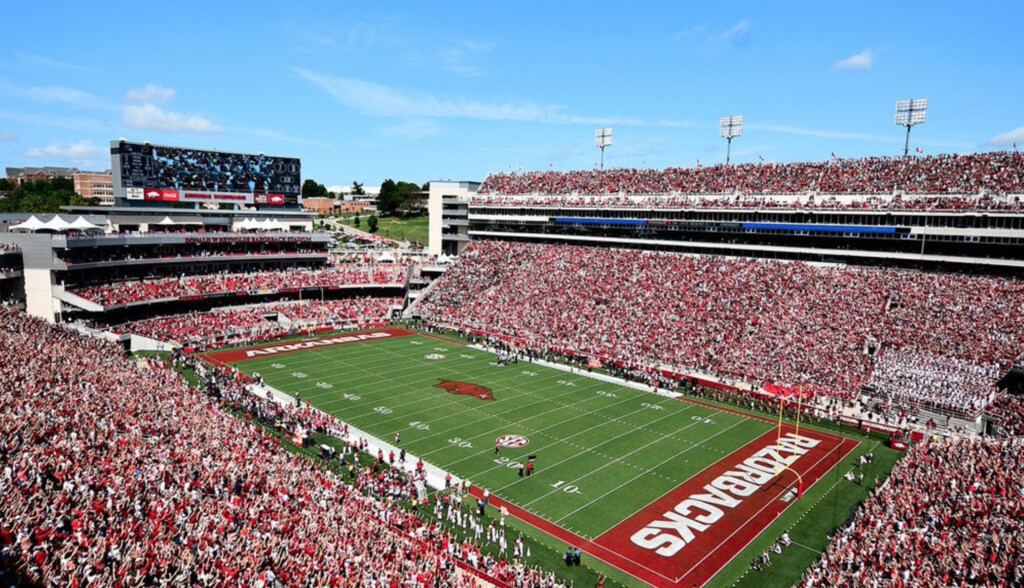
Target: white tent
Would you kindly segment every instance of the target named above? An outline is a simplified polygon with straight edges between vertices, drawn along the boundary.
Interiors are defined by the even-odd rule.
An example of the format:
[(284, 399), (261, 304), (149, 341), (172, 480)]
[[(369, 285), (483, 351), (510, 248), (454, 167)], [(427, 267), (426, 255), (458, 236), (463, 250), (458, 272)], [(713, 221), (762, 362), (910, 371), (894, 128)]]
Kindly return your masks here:
[(34, 232), (44, 227), (46, 225), (33, 214), (29, 219), (18, 224), (10, 227), (10, 230), (26, 231), (30, 231)]
[(390, 252), (385, 251), (378, 257), (378, 261), (384, 263), (395, 263), (396, 261), (394, 255)]
[(179, 224), (177, 223), (168, 216), (165, 216), (162, 220), (157, 223), (158, 225), (163, 226), (171, 226)]
[(241, 222), (236, 224), (235, 228), (239, 230), (244, 230), (246, 231), (259, 229), (262, 226), (258, 222), (251, 218), (244, 218)]
[(94, 224), (85, 219), (82, 215), (77, 218), (70, 225), (71, 229), (83, 231), (92, 230), (102, 230), (102, 227)]
[(285, 230), (286, 227), (275, 218), (271, 220), (266, 220), (261, 224), (260, 228), (264, 230)]
[(71, 229), (71, 224), (58, 215), (56, 215), (45, 223), (41, 228), (41, 230), (51, 230), (57, 232), (64, 232)]

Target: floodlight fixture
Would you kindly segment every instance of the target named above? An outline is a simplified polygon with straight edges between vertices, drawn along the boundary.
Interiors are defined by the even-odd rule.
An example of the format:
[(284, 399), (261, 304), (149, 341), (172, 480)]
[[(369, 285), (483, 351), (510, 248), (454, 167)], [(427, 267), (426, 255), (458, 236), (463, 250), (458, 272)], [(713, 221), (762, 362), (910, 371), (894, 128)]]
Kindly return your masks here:
[(742, 125), (743, 119), (742, 115), (720, 117), (720, 137), (727, 139), (727, 154), (726, 165), (729, 166), (731, 155), (731, 142), (733, 138), (738, 137), (742, 135)]
[(909, 139), (911, 128), (916, 125), (924, 123), (926, 119), (928, 99), (924, 98), (919, 99), (905, 100), (898, 100), (895, 105), (894, 123), (898, 125), (906, 127), (906, 136), (904, 152), (904, 157), (909, 157)]
[(612, 128), (595, 129), (595, 146), (599, 148), (601, 152), (600, 166), (603, 170), (604, 149), (607, 147), (612, 145)]

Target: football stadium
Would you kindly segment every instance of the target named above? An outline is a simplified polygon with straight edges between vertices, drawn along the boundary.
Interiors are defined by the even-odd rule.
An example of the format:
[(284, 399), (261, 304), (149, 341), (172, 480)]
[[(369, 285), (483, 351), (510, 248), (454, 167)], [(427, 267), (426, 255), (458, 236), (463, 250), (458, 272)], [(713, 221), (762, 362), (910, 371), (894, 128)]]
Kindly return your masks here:
[[(1024, 587), (1024, 156), (1013, 146), (925, 151), (910, 137), (931, 115), (927, 98), (895, 101), (900, 150), (776, 161), (734, 152), (733, 140), (765, 129), (736, 114), (717, 119), (722, 159), (659, 166), (617, 165), (610, 126), (593, 133), (600, 164), (516, 169), (498, 162), (476, 178), (410, 184), (401, 206), (388, 205), (395, 182), (367, 196), (359, 183), (338, 199), (309, 176), (311, 143), (267, 131), (249, 133), (245, 148), (219, 149), (187, 135), (151, 143), (140, 129), (235, 133), (166, 112), (159, 126), (134, 126), (138, 103), (161, 109), (175, 93), (155, 85), (129, 93), (122, 123), (136, 138), (106, 138), (99, 155), (109, 202), (85, 195), (77, 167), (10, 168), (0, 190), (0, 585), (15, 587), (158, 586), (558, 588), (587, 587)], [(46, 95), (51, 85), (21, 91), (0, 78), (0, 93), (19, 97)], [(456, 100), (440, 105), (439, 120), (481, 105)], [(397, 231), (412, 217), (428, 227), (422, 242)], [(492, 49), (469, 43), (451, 64)], [(35, 58), (33, 67), (75, 72)], [(61, 90), (56, 101), (82, 98)]]

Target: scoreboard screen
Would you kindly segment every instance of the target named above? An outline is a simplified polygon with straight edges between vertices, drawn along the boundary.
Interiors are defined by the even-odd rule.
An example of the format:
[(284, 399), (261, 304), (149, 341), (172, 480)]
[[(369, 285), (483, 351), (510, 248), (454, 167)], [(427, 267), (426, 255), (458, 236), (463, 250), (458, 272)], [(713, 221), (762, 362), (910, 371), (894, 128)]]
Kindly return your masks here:
[(126, 142), (112, 142), (111, 153), (116, 195), (129, 201), (138, 200), (169, 202), (203, 202), (297, 206), (300, 202), (301, 178), (301, 164), (298, 158), (277, 157), (260, 154), (244, 154)]

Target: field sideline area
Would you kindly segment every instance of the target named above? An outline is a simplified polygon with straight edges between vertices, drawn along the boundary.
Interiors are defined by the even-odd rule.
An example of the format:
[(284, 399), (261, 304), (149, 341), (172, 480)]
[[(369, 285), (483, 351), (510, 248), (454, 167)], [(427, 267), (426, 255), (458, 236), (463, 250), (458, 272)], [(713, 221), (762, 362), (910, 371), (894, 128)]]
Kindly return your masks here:
[[(690, 400), (655, 394), (528, 362), (500, 366), (495, 355), (451, 340), (402, 329), (381, 330), (214, 353), (206, 359), (234, 366), (247, 375), (258, 371), (265, 382), (388, 442), (400, 430), (403, 450), (490, 492), (492, 506), (506, 505), (522, 529), (557, 550), (572, 544), (588, 554), (587, 564), (628, 586), (640, 581), (657, 586), (730, 585), (758, 580), (758, 585), (791, 585), (825, 542), (821, 516), (807, 516), (815, 508), (838, 525), (866, 490), (841, 478), (862, 453), (884, 451), (875, 440), (802, 425), (798, 436), (790, 423), (782, 431), (767, 417)], [(786, 529), (799, 543), (793, 565), (749, 574), (749, 563)], [(810, 526), (821, 539), (801, 541), (799, 526)], [(519, 476), (530, 455), (536, 456), (533, 476)], [(797, 472), (803, 477), (805, 496), (797, 501)], [(886, 454), (883, 477), (896, 459)], [(780, 462), (790, 468), (776, 476)]]

